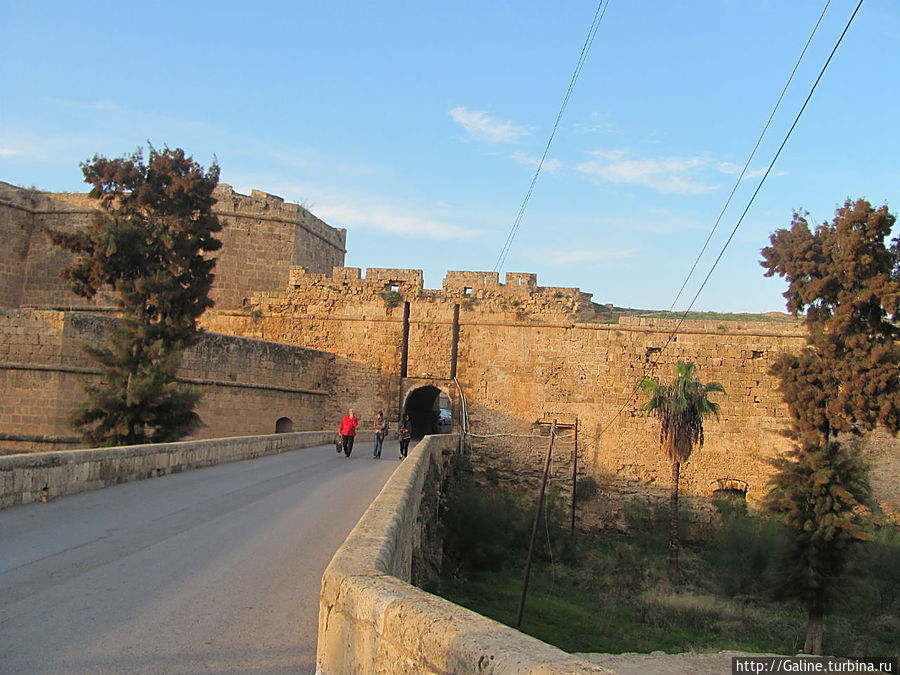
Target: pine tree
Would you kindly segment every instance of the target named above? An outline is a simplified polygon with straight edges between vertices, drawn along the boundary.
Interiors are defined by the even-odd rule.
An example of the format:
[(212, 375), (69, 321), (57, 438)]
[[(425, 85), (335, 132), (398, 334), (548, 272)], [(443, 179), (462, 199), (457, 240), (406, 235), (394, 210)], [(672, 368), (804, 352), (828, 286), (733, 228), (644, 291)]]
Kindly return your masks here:
[(97, 156), (81, 165), (87, 183), (93, 186), (89, 195), (98, 205), (89, 228), (73, 233), (47, 231), (54, 244), (76, 253), (76, 261), (60, 273), (76, 294), (91, 299), (104, 287), (112, 290), (119, 317), (107, 333), (107, 346), (85, 347), (86, 353), (102, 368), (101, 382), (86, 387), (87, 399), (69, 418), (86, 442), (100, 446), (178, 440), (201, 423), (194, 409), (200, 395), (176, 385), (176, 374), (183, 350), (198, 339), (197, 319), (213, 304), (209, 296), (216, 259), (208, 255), (222, 247), (214, 235), (222, 228), (212, 210), (220, 170), (215, 163), (206, 171), (180, 149), (158, 151), (151, 146), (146, 165), (140, 150), (131, 155), (114, 159)]
[(823, 654), (824, 618), (852, 544), (866, 538), (865, 515), (872, 500), (867, 471), (856, 449), (836, 439), (840, 433), (859, 435), (881, 424), (895, 434), (900, 428), (900, 352), (896, 343), (900, 290), (896, 239), (892, 249), (885, 244), (896, 219), (885, 206), (874, 210), (866, 200), (847, 201), (832, 220), (811, 231), (804, 216), (795, 212), (791, 228), (779, 230), (770, 237), (771, 246), (762, 250), (767, 277), (777, 274), (788, 280), (787, 307), (796, 316), (802, 315), (809, 332), (808, 345), (800, 354), (781, 354), (771, 371), (780, 381), (780, 389), (792, 416), (791, 434), (796, 447), (775, 461), (776, 471), (763, 507), (786, 523), (792, 535), (790, 560), (786, 573), (786, 590), (806, 601), (808, 620), (804, 652)]

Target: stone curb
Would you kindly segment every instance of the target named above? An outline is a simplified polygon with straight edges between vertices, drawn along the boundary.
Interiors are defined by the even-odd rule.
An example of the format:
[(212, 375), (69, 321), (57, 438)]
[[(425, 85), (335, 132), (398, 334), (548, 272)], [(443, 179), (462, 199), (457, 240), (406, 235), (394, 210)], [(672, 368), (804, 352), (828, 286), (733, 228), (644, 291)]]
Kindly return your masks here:
[(40, 501), (135, 480), (140, 480), (223, 463), (250, 459), (297, 449), (331, 444), (334, 437), (334, 431), (313, 431), (268, 435), (199, 440), (171, 443), (19, 454), (0, 457), (0, 508)]

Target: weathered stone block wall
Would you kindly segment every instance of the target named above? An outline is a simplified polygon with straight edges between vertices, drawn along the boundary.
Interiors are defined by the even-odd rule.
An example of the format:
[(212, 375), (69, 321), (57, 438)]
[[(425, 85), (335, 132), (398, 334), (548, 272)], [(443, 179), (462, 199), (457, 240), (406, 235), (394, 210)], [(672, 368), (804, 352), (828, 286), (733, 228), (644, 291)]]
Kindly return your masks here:
[[(334, 355), (285, 345), (208, 333), (185, 355), (179, 374), (180, 380), (199, 389), (203, 395), (197, 411), (206, 426), (196, 432), (195, 437), (204, 438), (274, 432), (279, 418), (290, 418), (295, 431), (331, 428), (335, 412), (330, 395), (337, 379), (347, 380)], [(109, 318), (92, 314), (41, 310), (4, 310), (0, 315), (0, 443), (5, 450), (29, 451), (71, 447), (78, 442), (64, 421), (68, 413), (83, 399), (82, 382), (98, 377), (99, 370), (82, 352), (81, 343), (101, 343)]]
[(52, 245), (44, 233), (43, 228), (66, 230), (85, 227), (89, 222), (92, 211), (87, 195), (52, 194), (18, 188), (0, 181), (0, 242), (11, 245), (0, 247), (0, 307), (38, 306), (52, 308), (82, 308), (98, 306), (98, 301), (88, 301), (71, 293), (66, 283), (58, 277), (59, 270), (70, 263), (72, 255)]
[(444, 467), (443, 455), (454, 450), (458, 442), (457, 436), (432, 436), (417, 445), (392, 476), (331, 561), (323, 576), (320, 604), (316, 671), (326, 675), (341, 673), (431, 673), (445, 675), (460, 673), (540, 673), (552, 675), (611, 672), (410, 585), (412, 552), (420, 535), (418, 517), (429, 466)]
[(219, 252), (215, 271), (216, 279), (211, 295), (217, 307), (224, 309), (241, 307), (252, 294), (259, 291), (283, 289), (288, 285), (291, 266), (301, 266), (315, 273), (330, 272), (332, 268), (343, 264), (345, 254), (346, 231), (329, 226), (302, 207), (261, 191), (253, 190), (250, 197), (236, 193), (227, 184), (220, 184), (213, 195), (218, 199), (213, 209), (224, 228), (218, 235), (223, 244)]
[[(721, 420), (706, 423), (706, 443), (682, 469), (684, 492), (710, 496), (720, 478), (738, 478), (750, 483), (749, 499), (759, 499), (771, 472), (766, 460), (787, 445), (780, 432), (787, 427), (787, 412), (768, 370), (776, 353), (799, 348), (805, 343), (801, 329), (761, 324), (713, 324), (686, 322), (673, 342), (660, 354), (675, 324), (623, 319), (619, 325), (583, 324), (553, 326), (464, 323), (461, 330), (459, 372), (472, 412), (472, 428), (475, 434), (491, 434), (498, 418), (510, 433), (528, 434), (536, 420), (570, 422), (579, 419), (579, 450), (582, 465), (592, 473), (664, 485), (669, 483), (670, 467), (658, 445), (658, 421), (639, 411), (642, 400), (632, 395), (635, 383), (644, 373), (669, 381), (678, 358), (697, 363), (702, 380), (721, 382), (729, 395), (721, 399)], [(534, 442), (475, 440), (482, 459), (509, 472), (538, 471)], [(569, 451), (563, 451), (557, 466), (562, 477), (570, 474)], [(517, 445), (533, 454), (530, 463), (523, 463)]]
[[(218, 236), (224, 244), (217, 254), (216, 278), (210, 295), (220, 309), (240, 308), (253, 292), (286, 288), (292, 266), (302, 266), (312, 272), (323, 273), (343, 264), (346, 248), (346, 230), (331, 227), (297, 204), (286, 203), (281, 198), (255, 190), (248, 196), (236, 193), (227, 184), (220, 184), (214, 192), (217, 202), (213, 208), (223, 227)], [(89, 301), (74, 295), (57, 273), (74, 259), (69, 253), (52, 245), (43, 232), (44, 228), (69, 231), (87, 226), (94, 211), (92, 201), (84, 194), (54, 194), (22, 189), (0, 182), (0, 307), (86, 308), (111, 307), (110, 297), (103, 295)]]
[[(419, 289), (416, 278), (394, 269), (385, 274), (337, 268), (331, 277), (294, 271), (289, 291), (256, 295), (246, 313), (209, 313), (203, 320), (209, 329), (321, 349), (371, 369), (377, 383), (356, 383), (343, 393), (349, 397), (354, 388), (361, 398), (353, 404), (365, 417), (372, 414), (373, 400), (395, 397), (388, 379), (399, 377), (403, 324), (403, 306), (388, 307), (380, 293), (398, 280), (413, 279), (398, 291), (410, 306), (408, 378), (440, 384), (446, 392), (455, 388), (450, 381), (454, 306), (460, 305), (457, 375), (468, 397), (477, 460), (516, 477), (540, 471), (544, 443), (513, 439), (476, 438), (498, 434), (533, 435), (537, 420), (579, 421), (581, 467), (591, 473), (667, 486), (671, 470), (658, 445), (658, 422), (639, 411), (641, 401), (631, 395), (636, 382), (644, 373), (668, 380), (678, 358), (697, 363), (702, 380), (721, 382), (729, 395), (722, 399), (721, 420), (707, 423), (706, 444), (682, 469), (685, 492), (710, 496), (718, 479), (735, 478), (750, 483), (749, 499), (759, 499), (771, 472), (766, 460), (787, 445), (781, 433), (787, 427), (787, 412), (768, 370), (776, 354), (805, 345), (804, 330), (799, 324), (755, 322), (685, 322), (667, 346), (675, 321), (623, 318), (619, 324), (582, 323), (584, 295), (574, 289), (555, 290), (538, 287), (532, 275), (507, 275), (507, 284), (499, 284), (496, 273), (449, 273), (442, 292)], [(564, 449), (554, 466), (560, 476), (571, 474), (571, 450)], [(399, 402), (389, 409), (389, 416), (399, 413)]]
[(368, 303), (356, 295), (347, 307), (336, 308), (326, 288), (326, 294), (312, 320), (274, 309), (280, 306), (280, 294), (265, 294), (263, 303), (255, 308), (262, 312), (261, 317), (246, 313), (208, 312), (202, 319), (203, 326), (211, 331), (300, 346), (318, 345), (314, 347), (334, 356), (329, 368), (329, 393), (328, 408), (323, 414), (326, 426), (336, 428), (349, 408), (353, 408), (360, 421), (360, 431), (371, 429), (377, 410), (383, 410), (391, 424), (397, 419), (399, 409), (400, 383), (398, 368), (400, 346), (402, 337), (402, 307), (388, 308), (380, 296)]
[(454, 304), (430, 297), (424, 297), (411, 303), (408, 356), (408, 376), (413, 378), (436, 379), (445, 379), (451, 376), (451, 355), (452, 347), (451, 336)]
[(22, 196), (5, 183), (0, 182), (0, 252), (0, 307), (16, 307), (20, 305), (22, 292), (22, 283), (24, 276), (24, 268), (34, 227), (34, 219), (31, 203), (20, 203)]
[(45, 453), (21, 454), (0, 458), (0, 508), (39, 501), (44, 496), (50, 499), (130, 481), (157, 477), (172, 473), (326, 444), (332, 439), (331, 432), (308, 432), (234, 438), (219, 438), (209, 441), (196, 441)]

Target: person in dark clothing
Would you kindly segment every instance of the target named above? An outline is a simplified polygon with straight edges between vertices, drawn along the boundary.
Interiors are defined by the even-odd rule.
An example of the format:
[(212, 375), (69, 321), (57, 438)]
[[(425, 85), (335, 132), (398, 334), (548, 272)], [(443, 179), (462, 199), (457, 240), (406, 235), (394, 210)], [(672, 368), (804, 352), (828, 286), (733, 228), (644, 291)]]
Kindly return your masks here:
[(408, 456), (408, 449), (411, 437), (410, 424), (408, 415), (404, 415), (401, 423), (399, 432), (400, 438), (400, 459), (402, 460)]

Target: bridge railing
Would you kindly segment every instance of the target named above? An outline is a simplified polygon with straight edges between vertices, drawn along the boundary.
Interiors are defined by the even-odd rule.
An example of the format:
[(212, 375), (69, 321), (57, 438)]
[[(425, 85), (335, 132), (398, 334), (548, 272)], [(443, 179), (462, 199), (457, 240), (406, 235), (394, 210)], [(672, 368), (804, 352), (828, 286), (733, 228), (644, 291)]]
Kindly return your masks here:
[(413, 551), (419, 536), (418, 516), (422, 499), (439, 499), (437, 494), (422, 495), (430, 467), (443, 468), (442, 455), (453, 453), (459, 440), (455, 434), (426, 436), (410, 453), (409, 458), (398, 467), (333, 558), (323, 575), (318, 626), (317, 674), (334, 675), (341, 673), (540, 673), (544, 675), (587, 673), (611, 673), (544, 643), (409, 584)]
[(210, 439), (169, 443), (34, 453), (0, 456), (0, 508), (43, 500), (131, 481), (149, 478), (234, 461), (244, 460), (294, 449), (330, 444), (334, 437), (334, 431), (314, 431), (257, 436)]

